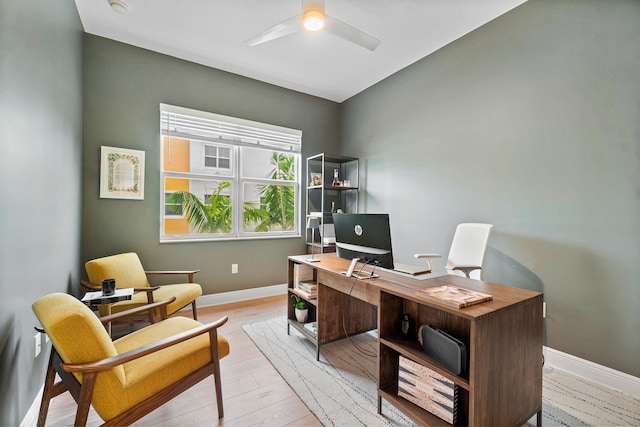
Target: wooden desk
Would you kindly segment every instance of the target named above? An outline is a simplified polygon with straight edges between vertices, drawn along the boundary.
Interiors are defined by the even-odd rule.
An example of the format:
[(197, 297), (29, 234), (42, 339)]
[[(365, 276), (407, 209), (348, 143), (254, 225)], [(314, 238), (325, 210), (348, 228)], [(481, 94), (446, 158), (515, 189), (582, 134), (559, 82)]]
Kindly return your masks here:
[[(378, 412), (383, 397), (421, 425), (450, 425), (438, 417), (397, 395), (399, 356), (404, 356), (444, 376), (459, 386), (458, 426), (522, 426), (528, 419), (537, 414), (537, 425), (541, 426), (542, 394), (542, 309), (543, 295), (537, 292), (449, 275), (436, 276), (421, 280), (377, 269), (378, 278), (363, 280), (348, 278), (339, 272), (348, 269), (349, 261), (330, 254), (315, 255), (319, 262), (307, 263), (308, 255), (289, 257), (289, 288), (293, 287), (294, 264), (310, 265), (314, 270), (314, 278), (318, 283), (318, 298), (309, 302), (309, 321), (317, 321), (317, 336), (312, 335), (295, 320), (293, 300), (288, 303), (288, 323), (316, 344), (318, 358), (321, 345), (345, 337), (345, 330), (350, 335), (378, 328)], [(469, 358), (468, 371), (460, 376), (452, 374), (424, 352), (417, 340), (403, 340), (400, 335), (400, 326), (403, 313), (409, 313), (417, 326), (425, 324), (433, 325), (460, 339), (466, 345)], [(459, 309), (416, 297), (416, 290), (443, 285), (453, 285), (492, 294), (493, 300), (465, 308)]]

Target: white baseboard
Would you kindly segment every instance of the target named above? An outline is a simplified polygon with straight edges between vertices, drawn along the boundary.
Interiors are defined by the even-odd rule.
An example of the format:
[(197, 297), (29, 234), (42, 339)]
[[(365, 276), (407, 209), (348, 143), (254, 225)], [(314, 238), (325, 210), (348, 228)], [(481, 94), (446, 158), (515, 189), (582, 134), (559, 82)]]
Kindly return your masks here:
[(20, 427), (32, 427), (37, 426), (37, 423), (40, 409), (40, 405), (42, 398), (44, 388), (44, 384), (43, 384), (31, 405), (28, 411), (19, 426)]
[(274, 285), (250, 289), (240, 290), (214, 294), (204, 295), (197, 299), (197, 307), (203, 307), (224, 304), (249, 300), (266, 297), (286, 294), (287, 290), (287, 284), (277, 284), (279, 285)]
[(545, 364), (572, 374), (620, 391), (631, 395), (640, 399), (640, 378), (606, 367), (548, 347), (544, 347), (545, 360)]

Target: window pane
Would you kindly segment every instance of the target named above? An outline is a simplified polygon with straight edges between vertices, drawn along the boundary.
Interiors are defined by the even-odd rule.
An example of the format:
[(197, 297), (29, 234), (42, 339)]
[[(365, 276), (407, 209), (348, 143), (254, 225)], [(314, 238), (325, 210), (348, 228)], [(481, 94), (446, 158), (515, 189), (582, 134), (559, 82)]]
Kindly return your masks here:
[(173, 202), (172, 195), (174, 193), (165, 193), (165, 216), (183, 216), (182, 205)]
[(205, 145), (205, 156), (213, 156), (213, 157), (217, 156), (217, 149), (215, 146)]
[(222, 169), (230, 169), (230, 160), (228, 159), (220, 158), (219, 161), (218, 167)]
[(295, 187), (282, 185), (269, 184), (269, 185), (254, 183), (245, 183), (243, 187), (244, 197), (245, 202), (243, 212), (243, 232), (260, 232), (293, 231), (295, 218)]
[(276, 151), (248, 148), (244, 147), (241, 151), (242, 157), (242, 176), (249, 178), (264, 178), (291, 181), (294, 181), (296, 176), (295, 167), (296, 164), (294, 155), (284, 153)]
[(227, 234), (232, 232), (233, 226), (232, 195), (232, 182), (224, 181), (178, 178), (165, 178), (165, 190), (175, 190), (166, 196), (165, 203), (165, 217), (168, 212), (179, 208), (184, 216), (182, 219), (164, 218), (164, 235), (213, 234)]

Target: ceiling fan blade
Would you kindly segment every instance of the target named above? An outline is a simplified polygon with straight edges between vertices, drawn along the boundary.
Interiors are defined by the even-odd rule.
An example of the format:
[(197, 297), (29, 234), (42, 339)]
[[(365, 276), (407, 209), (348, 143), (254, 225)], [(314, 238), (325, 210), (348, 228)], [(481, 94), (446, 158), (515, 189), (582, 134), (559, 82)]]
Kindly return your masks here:
[(260, 44), (283, 37), (298, 31), (301, 29), (300, 22), (301, 24), (301, 15), (297, 15), (262, 32), (244, 41), (250, 46), (254, 46)]
[(357, 44), (369, 50), (373, 51), (377, 48), (381, 41), (372, 36), (361, 31), (339, 20), (328, 15), (326, 15), (326, 31), (353, 43)]

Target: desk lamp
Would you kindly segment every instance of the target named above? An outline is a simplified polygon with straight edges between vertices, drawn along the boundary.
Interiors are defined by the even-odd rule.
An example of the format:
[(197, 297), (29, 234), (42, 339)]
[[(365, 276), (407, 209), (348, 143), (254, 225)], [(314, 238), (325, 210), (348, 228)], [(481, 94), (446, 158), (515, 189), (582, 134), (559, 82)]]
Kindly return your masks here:
[(320, 228), (319, 227), (320, 223), (318, 217), (313, 217), (311, 216), (307, 218), (307, 222), (306, 227), (307, 229), (311, 229), (312, 233), (312, 246), (311, 244), (312, 251), (311, 253), (312, 257), (306, 261), (310, 262), (317, 262), (321, 260), (319, 260), (314, 258), (315, 235), (315, 230)]

